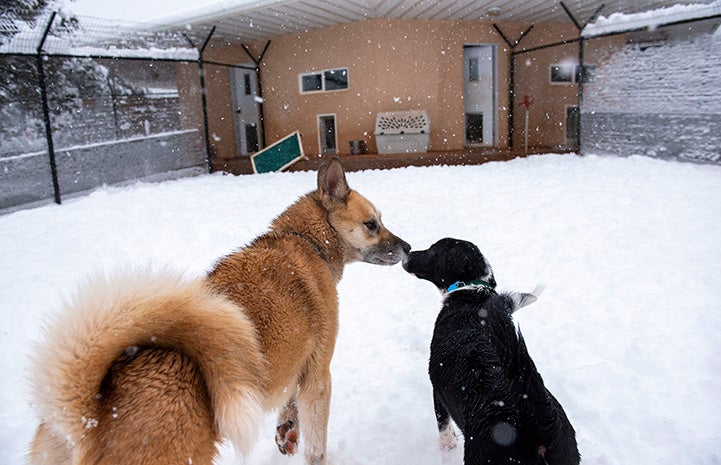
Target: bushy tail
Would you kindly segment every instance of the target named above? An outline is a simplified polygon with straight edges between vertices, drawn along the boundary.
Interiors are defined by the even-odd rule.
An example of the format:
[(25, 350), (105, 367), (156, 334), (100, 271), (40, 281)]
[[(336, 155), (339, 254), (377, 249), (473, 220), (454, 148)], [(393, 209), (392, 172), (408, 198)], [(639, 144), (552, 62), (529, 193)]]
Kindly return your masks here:
[(529, 293), (513, 292), (509, 294), (511, 298), (513, 304), (510, 313), (512, 314), (519, 309), (535, 302), (544, 289), (544, 285), (538, 284), (534, 290)]
[(99, 394), (102, 382), (114, 360), (120, 355), (137, 346), (157, 346), (182, 351), (198, 363), (210, 395), (219, 434), (229, 439), (242, 453), (247, 453), (254, 442), (262, 416), (264, 363), (254, 327), (238, 306), (210, 291), (202, 280), (188, 281), (168, 272), (141, 271), (132, 273), (125, 272), (111, 278), (97, 277), (88, 281), (72, 302), (66, 303), (45, 332), (44, 342), (40, 344), (33, 360), (32, 393), (34, 404), (42, 421), (49, 426), (58, 437), (77, 444), (84, 432), (100, 414)]

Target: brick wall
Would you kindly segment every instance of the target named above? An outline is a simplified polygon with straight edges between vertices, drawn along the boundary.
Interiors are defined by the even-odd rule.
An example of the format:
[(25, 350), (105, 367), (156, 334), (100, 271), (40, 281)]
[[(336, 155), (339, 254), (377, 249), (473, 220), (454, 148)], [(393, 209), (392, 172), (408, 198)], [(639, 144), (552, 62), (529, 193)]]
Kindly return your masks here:
[(603, 47), (603, 38), (590, 42), (599, 55), (606, 53), (606, 58), (595, 63), (591, 57), (588, 62), (596, 65), (593, 81), (585, 86), (583, 104), (581, 110), (582, 138), (582, 153), (610, 153), (624, 155), (640, 154), (662, 158), (721, 163), (721, 33), (708, 32), (710, 28), (686, 25), (682, 28), (662, 32), (666, 39), (663, 43), (646, 44), (630, 43), (609, 54)]

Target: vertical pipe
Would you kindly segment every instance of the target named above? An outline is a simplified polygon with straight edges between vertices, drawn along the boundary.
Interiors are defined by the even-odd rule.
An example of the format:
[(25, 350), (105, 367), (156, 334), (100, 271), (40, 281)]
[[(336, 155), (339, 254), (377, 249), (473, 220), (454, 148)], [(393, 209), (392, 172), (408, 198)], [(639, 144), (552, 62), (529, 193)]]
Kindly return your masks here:
[(43, 34), (41, 41), (36, 50), (36, 61), (38, 73), (38, 82), (40, 89), (43, 115), (45, 126), (46, 139), (52, 179), (54, 191), (54, 199), (56, 204), (61, 204), (61, 196), (56, 163), (54, 145), (46, 85), (43, 61), (42, 49), (57, 12), (53, 12)]

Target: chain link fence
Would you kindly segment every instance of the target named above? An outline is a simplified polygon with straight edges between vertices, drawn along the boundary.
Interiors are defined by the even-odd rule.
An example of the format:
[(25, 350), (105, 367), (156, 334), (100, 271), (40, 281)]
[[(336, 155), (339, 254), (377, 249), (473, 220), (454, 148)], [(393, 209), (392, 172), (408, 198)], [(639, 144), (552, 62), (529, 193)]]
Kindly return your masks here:
[(201, 101), (197, 84), (188, 90), (178, 77), (181, 67), (198, 66), (200, 53), (192, 44), (201, 43), (210, 34), (204, 29), (171, 31), (148, 25), (80, 17), (62, 18), (54, 13), (32, 22), (3, 13), (0, 23), (0, 72), (3, 77), (0, 87), (0, 210), (52, 199), (59, 203), (63, 196), (99, 186), (186, 170), (207, 171), (207, 150), (203, 138), (203, 119), (199, 118)]

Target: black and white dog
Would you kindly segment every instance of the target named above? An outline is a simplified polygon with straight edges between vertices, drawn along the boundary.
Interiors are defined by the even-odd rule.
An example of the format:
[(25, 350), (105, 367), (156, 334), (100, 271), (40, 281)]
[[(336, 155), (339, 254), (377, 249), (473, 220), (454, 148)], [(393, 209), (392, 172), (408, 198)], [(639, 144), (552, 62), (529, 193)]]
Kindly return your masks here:
[(476, 246), (466, 241), (445, 237), (426, 250), (412, 252), (402, 265), (406, 271), (435, 285), (444, 296), (443, 306), (437, 319), (431, 344), (429, 372), (433, 388), (435, 410), (442, 445), (449, 449), (457, 445), (451, 418), (459, 426), (465, 439), (464, 464), (578, 464), (580, 460), (574, 430), (560, 404), (544, 385), (543, 381), (527, 351), (522, 335), (516, 329), (511, 317), (514, 311), (535, 301), (537, 293), (497, 293), (492, 268)]

